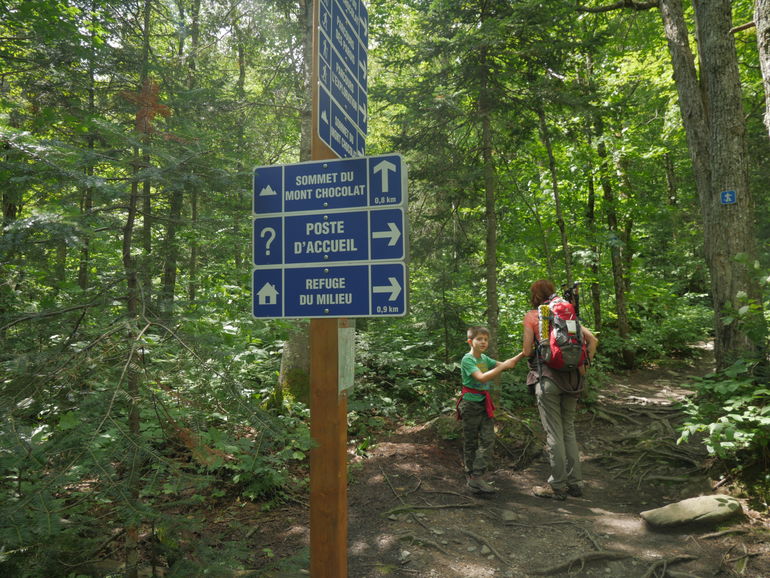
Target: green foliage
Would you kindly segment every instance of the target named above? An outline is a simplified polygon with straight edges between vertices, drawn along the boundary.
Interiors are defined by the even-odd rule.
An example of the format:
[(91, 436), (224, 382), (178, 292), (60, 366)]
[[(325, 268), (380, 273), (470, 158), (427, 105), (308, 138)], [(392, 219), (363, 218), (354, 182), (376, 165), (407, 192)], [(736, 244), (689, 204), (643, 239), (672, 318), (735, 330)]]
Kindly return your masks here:
[[(241, 535), (230, 541), (206, 532), (206, 512), (229, 498), (269, 508), (305, 489), (310, 441), (307, 409), (276, 389), (288, 323), (254, 321), (250, 312), (250, 167), (299, 161), (300, 122), (309, 107), (302, 39), (306, 15), (288, 2), (202, 3), (11, 0), (0, 3), (0, 181), (3, 185), (0, 259), (0, 573), (14, 577), (98, 573), (92, 561), (120, 565), (127, 527), (137, 523), (146, 539), (139, 547), (176, 577), (241, 567), (250, 554)], [(659, 19), (651, 12), (589, 16), (558, 0), (472, 3), (371, 1), (370, 5), (369, 153), (400, 151), (409, 165), (410, 314), (402, 319), (360, 321), (356, 382), (349, 401), (351, 436), (360, 452), (397, 421), (423, 420), (452, 412), (460, 388), (457, 362), (466, 350), (465, 328), (487, 319), (487, 228), (491, 214), (497, 218), (498, 358), (518, 352), (529, 283), (546, 275), (565, 282), (565, 260), (555, 211), (558, 185), (575, 278), (599, 289), (595, 303), (584, 293), (584, 319), (602, 319), (599, 356), (590, 374), (589, 400), (602, 386), (603, 373), (619, 366), (629, 345), (643, 362), (687, 354), (691, 343), (708, 338), (713, 324), (694, 186)], [(692, 399), (690, 433), (707, 434), (715, 456), (764, 455), (767, 393), (746, 375), (735, 373), (703, 381), (701, 398)], [(755, 45), (739, 44), (748, 121), (752, 177), (758, 211), (770, 203), (770, 163)], [(738, 323), (759, 340), (765, 339), (766, 302), (739, 295), (722, 322)], [(531, 410), (523, 363), (500, 380), (502, 402), (508, 410)], [(631, 337), (621, 341), (610, 252), (621, 250)], [(759, 260), (751, 270), (768, 270), (770, 222), (758, 218)], [(544, 146), (540, 113), (551, 140), (555, 176)], [(158, 91), (152, 102), (138, 103), (145, 80)], [(496, 182), (495, 206), (485, 210), (487, 181)], [(598, 190), (606, 183), (618, 192), (612, 204)], [(139, 294), (136, 312), (126, 306), (132, 292)], [(607, 223), (612, 208), (620, 222), (612, 231)], [(492, 166), (484, 165), (484, 150), (491, 150)]]
[[(693, 354), (695, 345), (710, 338), (713, 325), (713, 310), (705, 304), (703, 296), (688, 294), (680, 296), (660, 290), (653, 293), (650, 286), (646, 294), (637, 304), (637, 315), (633, 320), (633, 330), (630, 338), (640, 364), (654, 362), (665, 357), (687, 357)], [(607, 327), (601, 332), (598, 358), (606, 369), (616, 367), (625, 344), (612, 327)]]
[[(357, 371), (359, 376), (348, 408), (355, 414), (390, 417), (408, 416), (412, 419), (419, 419), (437, 415), (450, 403), (450, 397), (456, 393), (455, 364), (442, 364), (435, 361), (437, 352), (435, 344), (426, 337), (425, 330), (420, 325), (394, 324), (381, 321), (370, 322), (366, 332), (358, 332), (357, 351), (359, 367)], [(361, 417), (353, 417), (353, 423), (361, 421)]]
[(686, 401), (685, 410), (689, 418), (682, 429), (680, 438), (684, 441), (695, 435), (702, 435), (706, 447), (711, 454), (728, 463), (729, 467), (745, 469), (758, 464), (762, 470), (770, 463), (770, 391), (765, 380), (761, 380), (753, 373), (754, 368), (742, 359), (723, 372), (709, 375), (693, 384), (696, 391), (695, 397)]

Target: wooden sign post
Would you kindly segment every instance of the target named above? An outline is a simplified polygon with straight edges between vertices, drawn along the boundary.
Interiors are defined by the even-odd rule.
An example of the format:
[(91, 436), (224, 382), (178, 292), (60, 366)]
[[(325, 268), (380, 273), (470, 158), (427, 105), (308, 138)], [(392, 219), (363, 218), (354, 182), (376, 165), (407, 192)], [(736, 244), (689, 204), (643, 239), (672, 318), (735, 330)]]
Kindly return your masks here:
[(310, 327), (311, 433), (315, 445), (310, 454), (310, 569), (312, 578), (347, 578), (347, 527), (348, 523), (347, 502), (347, 404), (346, 393), (338, 391), (338, 318), (333, 318), (311, 319)]
[[(310, 320), (310, 386), (311, 436), (315, 444), (310, 453), (310, 570), (312, 578), (347, 578), (348, 519), (347, 488), (347, 403), (346, 392), (340, 392), (338, 385), (338, 318), (315, 318)], [(313, 0), (313, 49), (311, 83), (312, 99), (312, 129), (311, 160), (337, 159), (336, 155), (318, 136), (319, 116), (318, 87), (319, 69), (319, 0)]]

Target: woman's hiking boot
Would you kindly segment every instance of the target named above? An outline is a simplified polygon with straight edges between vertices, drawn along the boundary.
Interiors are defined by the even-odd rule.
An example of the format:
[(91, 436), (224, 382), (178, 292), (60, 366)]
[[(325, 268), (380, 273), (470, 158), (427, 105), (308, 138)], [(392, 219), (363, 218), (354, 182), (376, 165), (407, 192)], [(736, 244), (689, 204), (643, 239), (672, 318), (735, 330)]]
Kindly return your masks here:
[(576, 497), (582, 497), (583, 495), (583, 491), (581, 486), (577, 485), (568, 485), (567, 489), (567, 493), (569, 496)]
[(542, 486), (533, 486), (532, 491), (533, 495), (543, 498), (548, 498), (562, 501), (566, 499), (567, 495), (567, 491), (556, 489), (549, 485)]
[(488, 493), (493, 493), (498, 490), (493, 486), (487, 482), (480, 476), (469, 476), (468, 479), (467, 484), (469, 488), (477, 492)]

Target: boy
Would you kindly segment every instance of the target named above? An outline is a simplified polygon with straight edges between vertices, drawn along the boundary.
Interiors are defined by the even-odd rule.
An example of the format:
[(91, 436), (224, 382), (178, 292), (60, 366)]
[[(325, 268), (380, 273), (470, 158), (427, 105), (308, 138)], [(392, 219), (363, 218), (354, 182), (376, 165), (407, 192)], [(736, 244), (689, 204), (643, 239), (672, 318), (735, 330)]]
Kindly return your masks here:
[(483, 479), (487, 467), (487, 463), (493, 452), (494, 440), (494, 405), (491, 400), (489, 382), (501, 374), (504, 370), (513, 368), (523, 356), (523, 352), (503, 362), (499, 362), (492, 359), (484, 353), (488, 347), (490, 332), (486, 327), (474, 326), (467, 330), (467, 340), (471, 350), (461, 359), (462, 395), (457, 404), (458, 416), (463, 422), (463, 457), (468, 486), (474, 491), (489, 493), (496, 492), (495, 488)]

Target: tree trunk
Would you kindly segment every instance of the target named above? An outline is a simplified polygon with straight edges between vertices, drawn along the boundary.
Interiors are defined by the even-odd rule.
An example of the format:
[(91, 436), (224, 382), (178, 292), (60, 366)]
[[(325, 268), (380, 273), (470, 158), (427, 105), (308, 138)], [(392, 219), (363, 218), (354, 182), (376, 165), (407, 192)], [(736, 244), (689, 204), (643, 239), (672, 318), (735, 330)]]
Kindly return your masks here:
[[(84, 235), (80, 252), (78, 271), (78, 286), (85, 291), (89, 285), (90, 255), (90, 235)], [(95, 76), (93, 56), (88, 57), (88, 84), (87, 109), (89, 117), (94, 117), (96, 113), (95, 106)], [(89, 181), (94, 174), (94, 152), (96, 141), (94, 130), (90, 128), (85, 142), (89, 152), (89, 160), (84, 172)], [(80, 205), (81, 214), (89, 220), (93, 209), (93, 187), (87, 185), (83, 189)], [(90, 37), (92, 52), (94, 47), (94, 34), (92, 31)]]
[[(280, 403), (286, 390), (296, 399), (310, 405), (310, 354), (309, 323), (300, 321), (295, 321), (283, 348), (279, 378), (275, 395), (276, 403)], [(308, 105), (300, 114), (301, 141), (300, 162), (311, 159), (312, 124), (312, 112), (310, 106), (312, 95), (310, 83), (312, 68), (313, 4), (309, 1), (301, 0), (299, 4), (299, 20), (304, 23), (302, 44), (304, 57), (303, 83)]]
[[(731, 4), (729, 0), (694, 0), (701, 78), (699, 84), (684, 18), (681, 0), (661, 0), (660, 7), (673, 65), (674, 75), (700, 202), (706, 260), (711, 274), (711, 289), (715, 320), (715, 355), (718, 368), (724, 369), (740, 358), (761, 358), (767, 330), (763, 315), (760, 287), (751, 270), (756, 254), (754, 235), (754, 205), (749, 184), (745, 138), (745, 125), (741, 103), (741, 91), (736, 51), (730, 30), (732, 25)], [(735, 203), (722, 204), (722, 193), (728, 194)], [(745, 313), (738, 313), (744, 305), (750, 305)]]
[(311, 83), (313, 48), (312, 43), (313, 7), (312, 0), (300, 0), (299, 5), (300, 18), (304, 18), (305, 26), (305, 40), (303, 43), (304, 65), (304, 84), (307, 89), (305, 92), (311, 97), (304, 100), (306, 106), (302, 109), (300, 119), (300, 161), (310, 160), (311, 156), (312, 128), (311, 126), (312, 120), (311, 102), (312, 103)]
[[(548, 131), (545, 114), (542, 108), (538, 108), (537, 112), (539, 119), (539, 124), (541, 140), (547, 152), (549, 169), (554, 199), (556, 215), (556, 220), (560, 231), (563, 255), (564, 253), (565, 275), (563, 280), (567, 286), (572, 286), (573, 279), (572, 272), (571, 255), (565, 221), (563, 217), (561, 206), (556, 163)], [(558, 286), (560, 280), (552, 279)]]
[[(139, 533), (141, 522), (135, 513), (140, 512), (141, 490), (140, 450), (141, 430), (139, 403), (140, 399), (140, 375), (136, 369), (137, 363), (134, 358), (136, 343), (138, 336), (137, 326), (139, 310), (139, 277), (133, 252), (133, 239), (139, 200), (139, 189), (138, 172), (149, 165), (148, 145), (150, 125), (150, 118), (145, 123), (139, 122), (145, 104), (138, 100), (136, 127), (144, 144), (144, 150), (134, 149), (134, 176), (129, 195), (126, 222), (123, 228), (122, 259), (127, 282), (127, 301), (126, 312), (128, 328), (127, 341), (128, 358), (126, 364), (126, 391), (129, 401), (128, 417), (129, 455), (126, 465), (127, 470), (126, 483), (128, 507), (126, 511), (134, 513), (127, 516), (125, 523), (125, 578), (137, 578), (140, 552)], [(145, 0), (143, 7), (143, 47), (139, 85), (140, 95), (149, 85), (149, 52), (152, 0)], [(145, 267), (149, 268), (147, 238), (149, 213), (145, 212), (143, 226)], [(149, 179), (142, 182), (144, 197), (144, 210), (148, 211), (148, 202), (150, 186)], [(150, 296), (145, 287), (144, 303), (149, 302)], [(145, 270), (144, 279), (146, 284), (151, 274)]]
[[(133, 237), (139, 195), (137, 182), (133, 182), (130, 190), (126, 220), (123, 230), (122, 257), (127, 283), (127, 301), (126, 310), (128, 322), (127, 345), (128, 357), (126, 363), (126, 393), (129, 399), (128, 427), (129, 445), (129, 458), (125, 466), (127, 470), (126, 481), (128, 506), (127, 510), (137, 512), (141, 511), (139, 507), (140, 493), (139, 450), (138, 445), (140, 438), (139, 393), (139, 375), (135, 368), (136, 364), (133, 358), (137, 334), (138, 304), (139, 287), (135, 260), (132, 255)], [(125, 523), (125, 577), (130, 578), (138, 578), (139, 547), (139, 522), (133, 515)], [(135, 157), (139, 165), (139, 154), (137, 150)]]
[[(593, 329), (598, 334), (602, 328), (601, 303), (601, 290), (600, 283), (598, 282), (600, 271), (599, 247), (597, 241), (596, 206), (596, 194), (594, 182), (594, 169), (590, 159), (586, 177), (588, 193), (586, 215), (587, 223), (591, 239), (592, 258), (590, 266), (591, 273), (594, 280), (591, 284), (591, 298), (593, 317)], [(588, 143), (591, 147), (591, 138), (589, 133), (588, 138)]]
[[(196, 234), (194, 235), (190, 242), (189, 268), (188, 273), (188, 285), (187, 289), (188, 297), (191, 303), (195, 303), (197, 298), (198, 278), (199, 246)], [(190, 213), (191, 226), (194, 231), (197, 227), (198, 221), (198, 194), (197, 190), (193, 190), (191, 194), (190, 206), (191, 214)], [(238, 267), (236, 262), (236, 269)]]
[(293, 398), (309, 406), (310, 402), (310, 360), (309, 325), (307, 321), (295, 321), (283, 348), (279, 376), (279, 386), (275, 392), (275, 405), (280, 408), (285, 392), (289, 392)]
[(770, 0), (755, 0), (754, 19), (756, 29), (759, 58), (763, 81), (765, 96), (766, 109), (764, 117), (764, 123), (770, 135)]
[[(601, 139), (597, 146), (597, 153), (602, 162), (599, 169), (600, 184), (602, 188), (608, 227), (611, 238), (609, 247), (611, 259), (615, 297), (615, 305), (618, 322), (618, 333), (622, 343), (622, 353), (624, 365), (629, 368), (635, 367), (635, 353), (630, 344), (630, 330), (625, 300), (626, 288), (621, 250), (622, 242), (619, 231), (614, 191), (609, 175), (609, 156), (604, 143)], [(597, 136), (601, 136), (603, 132), (603, 126), (602, 119), (597, 116), (596, 123)]]
[(481, 69), (480, 90), (478, 105), (481, 124), (481, 130), (482, 140), (481, 145), (485, 198), (486, 249), (485, 256), (485, 266), (487, 314), (487, 324), (491, 336), (488, 352), (495, 359), (497, 355), (497, 341), (499, 325), (499, 307), (497, 287), (497, 237), (496, 194), (497, 178), (492, 143), (492, 137), (489, 77), (489, 66), (486, 49), (482, 48), (480, 54), (480, 65)]
[(166, 233), (163, 245), (163, 269), (159, 299), (159, 312), (166, 319), (173, 313), (176, 286), (179, 251), (177, 236), (177, 232), (181, 222), (183, 202), (183, 192), (177, 184), (171, 194), (169, 210), (166, 226)]
[[(177, 240), (177, 233), (182, 224), (185, 187), (181, 184), (172, 185), (168, 217), (166, 224), (166, 234), (163, 247), (163, 269), (160, 294), (160, 314), (167, 317), (173, 313), (177, 281), (177, 272), (179, 260), (179, 248)], [(188, 65), (186, 89), (191, 92), (195, 89), (197, 83), (196, 79), (197, 57), (199, 46), (200, 28), (199, 24), (200, 0), (193, 0), (191, 4), (190, 17), (190, 49), (186, 49), (184, 37), (180, 37), (177, 57), (181, 60), (187, 60)], [(184, 19), (184, 7), (179, 5), (180, 16)], [(189, 113), (189, 109), (183, 112)]]

